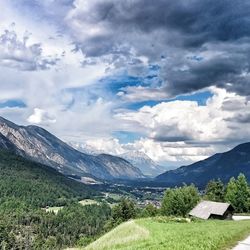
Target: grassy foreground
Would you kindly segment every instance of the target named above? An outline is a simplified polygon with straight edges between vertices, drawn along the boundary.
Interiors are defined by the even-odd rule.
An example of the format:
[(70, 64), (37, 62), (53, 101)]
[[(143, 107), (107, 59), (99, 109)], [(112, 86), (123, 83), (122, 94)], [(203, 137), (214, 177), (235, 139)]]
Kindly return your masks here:
[(168, 249), (175, 250), (197, 250), (228, 249), (236, 244), (238, 240), (245, 238), (250, 232), (250, 221), (200, 221), (187, 223), (173, 222), (168, 222), (163, 220), (153, 219), (140, 219), (127, 222), (120, 225), (85, 248), (88, 250), (106, 250), (119, 249), (134, 250), (141, 249), (164, 250)]

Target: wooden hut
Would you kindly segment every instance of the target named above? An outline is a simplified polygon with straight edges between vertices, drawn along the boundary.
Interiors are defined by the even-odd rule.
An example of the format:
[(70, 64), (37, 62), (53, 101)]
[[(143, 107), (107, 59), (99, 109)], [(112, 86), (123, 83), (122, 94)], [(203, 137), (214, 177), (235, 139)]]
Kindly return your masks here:
[(233, 212), (234, 210), (232, 206), (228, 203), (217, 202), (209, 201), (202, 201), (197, 205), (190, 211), (189, 215), (194, 217), (206, 220), (209, 219), (232, 219)]

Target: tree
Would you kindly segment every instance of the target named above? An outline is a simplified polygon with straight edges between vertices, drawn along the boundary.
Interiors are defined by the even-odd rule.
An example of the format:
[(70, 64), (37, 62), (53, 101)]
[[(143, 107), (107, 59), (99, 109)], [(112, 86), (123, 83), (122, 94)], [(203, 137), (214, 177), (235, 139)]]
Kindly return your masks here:
[(112, 217), (116, 224), (118, 222), (123, 222), (128, 220), (132, 218), (135, 218), (136, 214), (136, 211), (134, 203), (130, 200), (128, 199), (122, 199), (121, 202), (112, 209)]
[(144, 209), (141, 210), (140, 217), (153, 217), (157, 215), (158, 211), (158, 209), (152, 204), (147, 204)]
[(166, 190), (163, 198), (162, 203), (161, 211), (163, 215), (172, 216), (186, 216), (191, 209), (197, 204), (200, 198), (198, 192), (197, 188), (193, 185), (188, 186), (184, 186), (179, 188), (169, 189)]
[(237, 179), (233, 178), (231, 178), (228, 184), (226, 189), (225, 200), (231, 204), (234, 208), (236, 212), (249, 212), (250, 210), (250, 205), (249, 207), (250, 201), (250, 188), (249, 188), (247, 180), (244, 174), (240, 174)]
[(209, 181), (206, 187), (205, 194), (205, 199), (212, 200), (210, 201), (223, 202), (224, 200), (225, 190), (223, 182), (219, 179), (215, 180), (213, 180)]
[(235, 209), (237, 209), (237, 189), (236, 180), (233, 176), (228, 183), (226, 188), (225, 197), (225, 201), (229, 202), (234, 208)]

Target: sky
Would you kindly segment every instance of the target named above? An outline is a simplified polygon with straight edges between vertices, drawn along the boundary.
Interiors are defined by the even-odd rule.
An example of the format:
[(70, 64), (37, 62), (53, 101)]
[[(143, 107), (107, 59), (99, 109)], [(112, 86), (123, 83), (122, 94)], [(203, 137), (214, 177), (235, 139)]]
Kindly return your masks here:
[(1, 7), (0, 22), (0, 115), (14, 122), (24, 125), (34, 124), (43, 127), (65, 141), (76, 145), (119, 155), (129, 151), (137, 151), (144, 152), (156, 162), (168, 167), (179, 166), (203, 159), (217, 152), (223, 152), (240, 143), (250, 140), (250, 0), (175, 0), (32, 0), (0, 0)]

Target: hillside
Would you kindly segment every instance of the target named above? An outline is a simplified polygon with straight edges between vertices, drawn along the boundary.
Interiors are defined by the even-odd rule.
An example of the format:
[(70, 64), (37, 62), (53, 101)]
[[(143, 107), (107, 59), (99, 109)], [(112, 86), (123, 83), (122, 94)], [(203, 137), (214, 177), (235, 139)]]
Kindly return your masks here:
[(203, 221), (187, 223), (169, 222), (153, 218), (149, 219), (142, 219), (126, 222), (120, 225), (85, 248), (87, 250), (116, 250), (134, 249), (132, 250), (155, 249), (161, 250), (170, 249), (186, 249), (184, 250), (203, 249), (209, 250), (216, 249), (225, 249), (236, 244), (238, 240), (244, 238), (250, 231), (250, 225), (249, 221), (242, 221), (238, 222), (232, 221)]
[(239, 145), (228, 152), (216, 154), (204, 160), (194, 163), (190, 165), (181, 167), (177, 169), (168, 171), (160, 175), (156, 178), (156, 182), (161, 182), (170, 186), (179, 185), (184, 183), (188, 184), (193, 183), (203, 188), (210, 179), (220, 178), (223, 182), (227, 182), (232, 176), (236, 177), (240, 173), (244, 173), (249, 180), (250, 176), (250, 143), (245, 143)]
[[(109, 157), (109, 159), (105, 158), (105, 163), (101, 158), (101, 157), (85, 154), (78, 151), (62, 141), (41, 127), (35, 126), (19, 126), (1, 117), (0, 118), (0, 146), (6, 149), (13, 150), (19, 154), (35, 161), (52, 167), (65, 174), (81, 176), (91, 175), (102, 179), (125, 178), (138, 178), (143, 177), (141, 171), (128, 162), (115, 157)], [(110, 168), (111, 164), (113, 168)]]
[(1, 150), (0, 153), (0, 202), (6, 199), (13, 198), (26, 202), (31, 205), (43, 207), (49, 205), (59, 205), (63, 204), (70, 199), (77, 198), (81, 199), (91, 197), (95, 192), (83, 184), (70, 179), (59, 173), (55, 170), (49, 167), (27, 160), (20, 156), (17, 156), (9, 152)]

